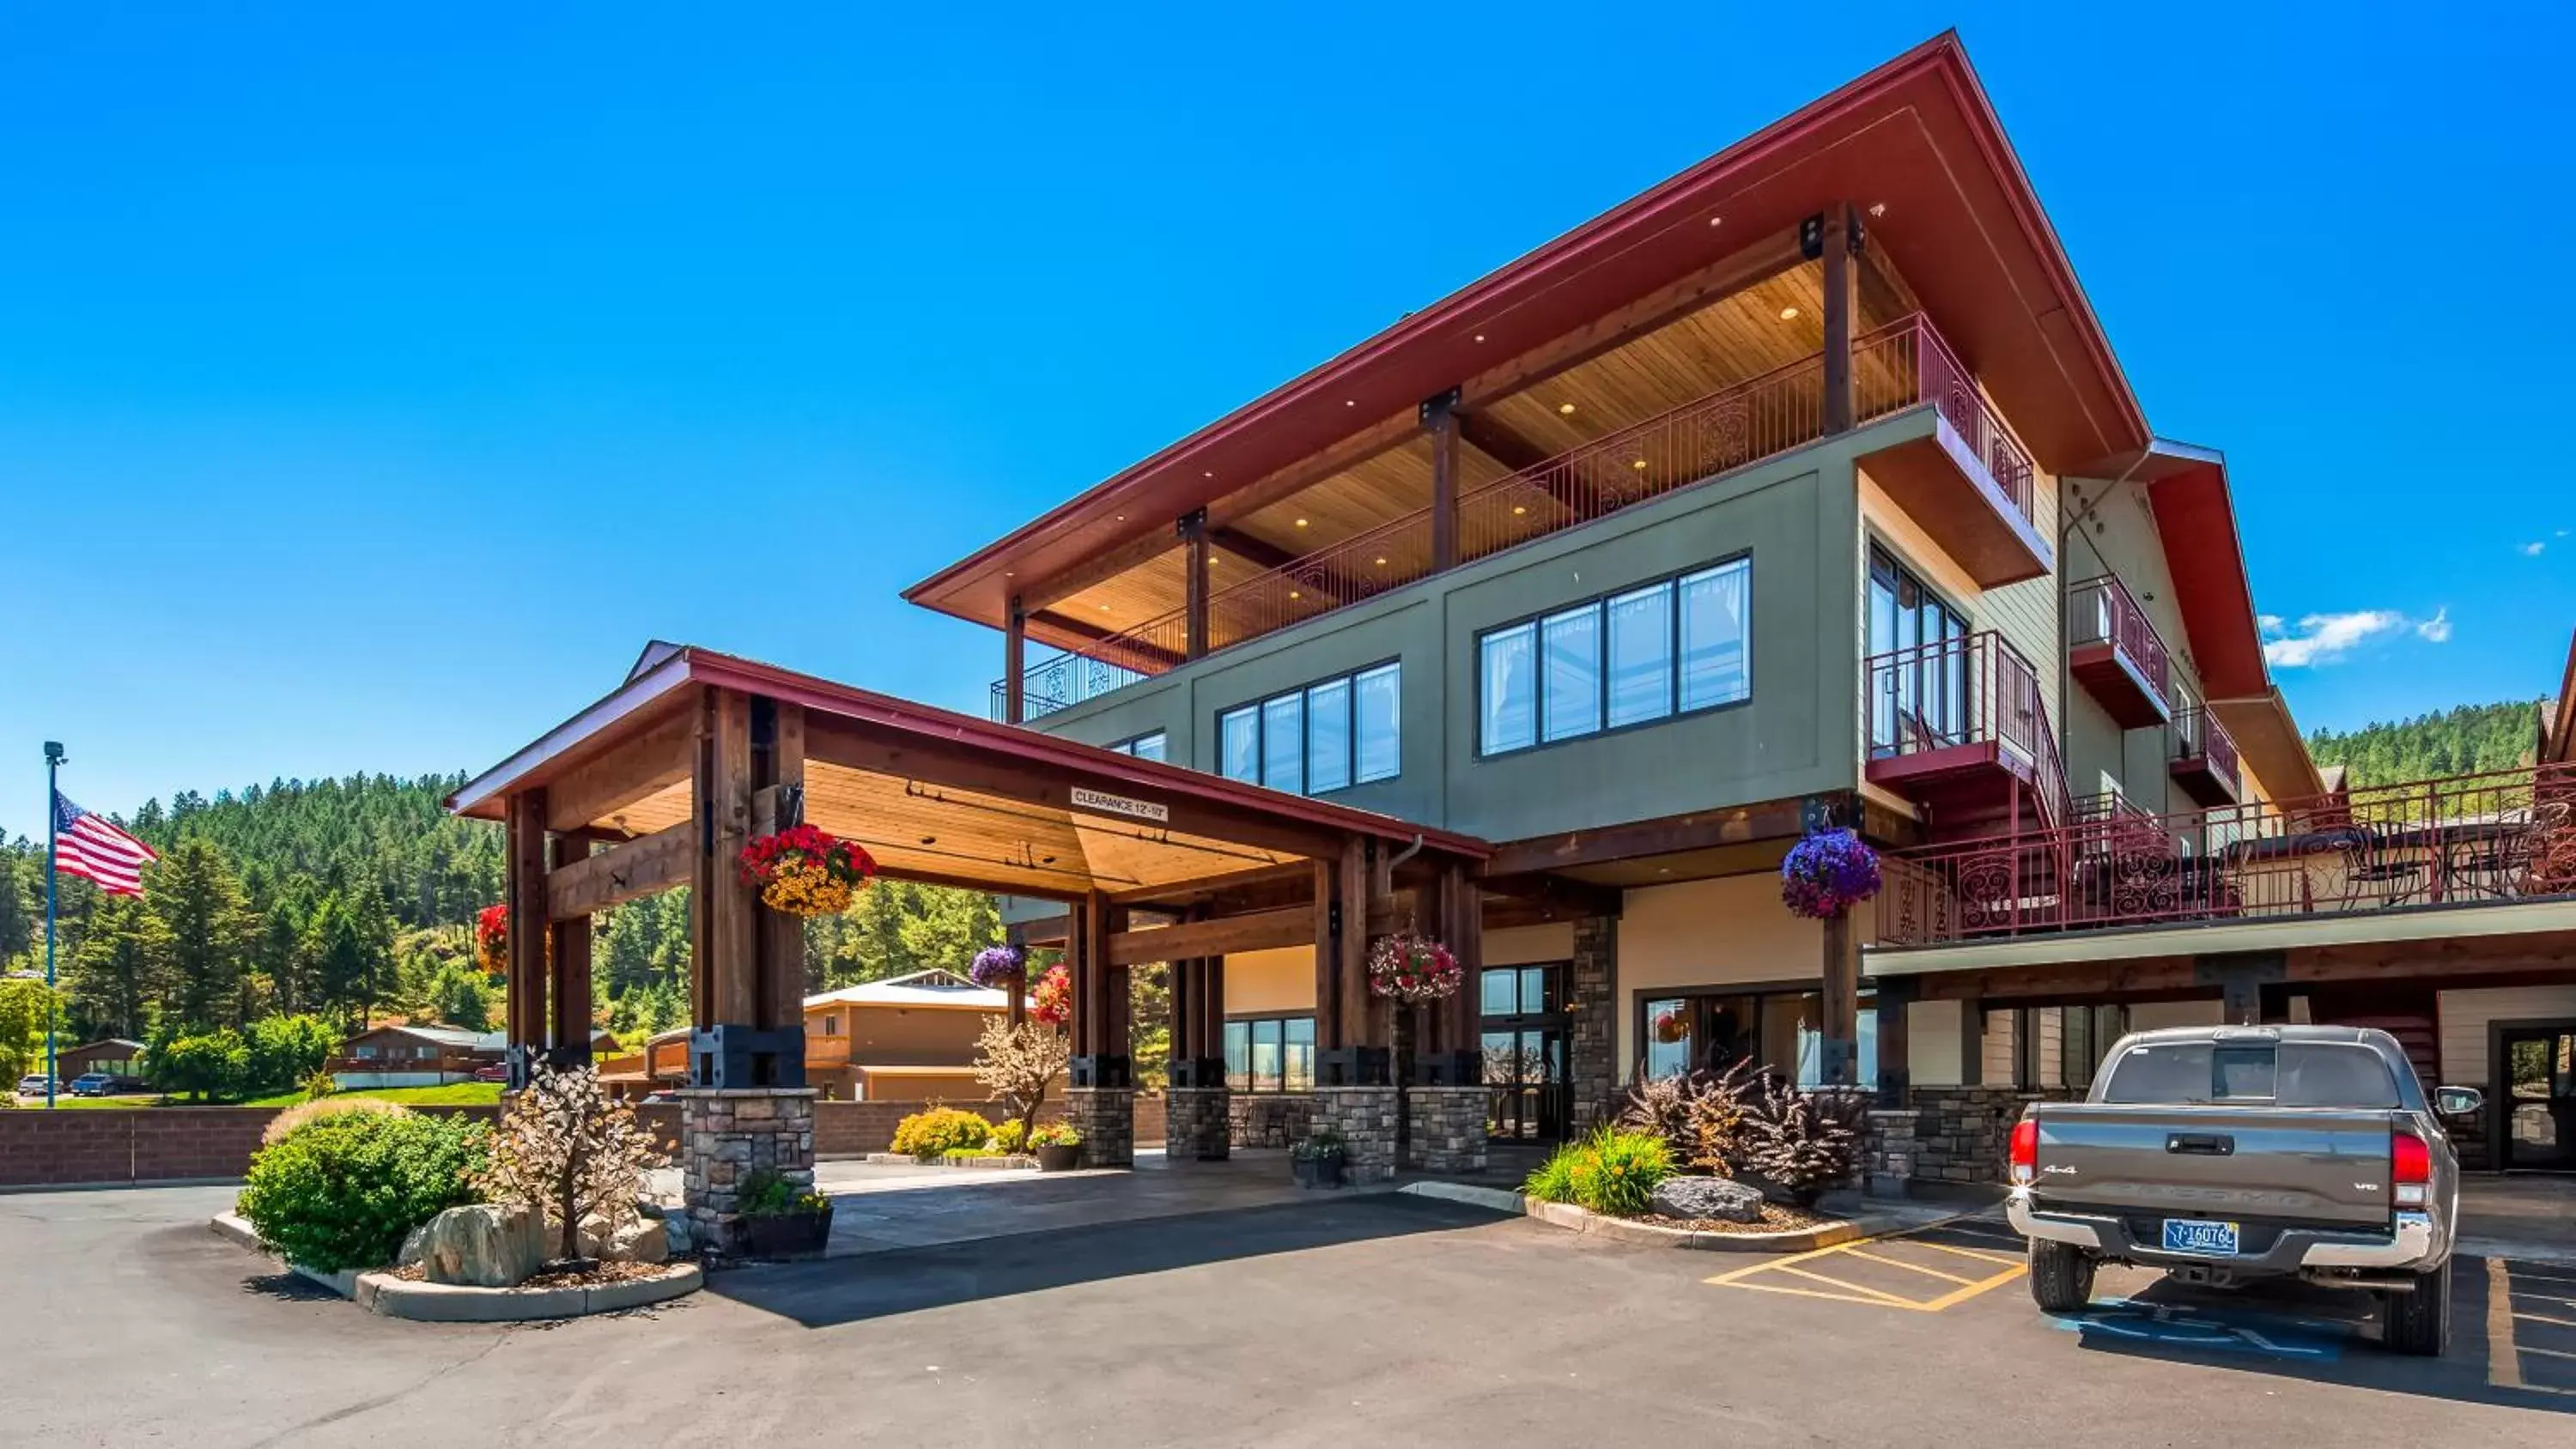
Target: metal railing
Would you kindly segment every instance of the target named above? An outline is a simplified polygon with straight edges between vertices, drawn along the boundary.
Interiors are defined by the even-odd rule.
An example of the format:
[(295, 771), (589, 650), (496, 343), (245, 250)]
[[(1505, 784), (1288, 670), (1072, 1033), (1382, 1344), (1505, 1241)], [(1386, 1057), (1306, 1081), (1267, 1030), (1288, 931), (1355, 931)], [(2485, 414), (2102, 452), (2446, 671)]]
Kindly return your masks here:
[(2108, 643), (2126, 655), (2162, 701), (2170, 699), (2170, 658), (2166, 644), (2125, 584), (2114, 576), (2106, 574), (2074, 583), (2069, 590), (2067, 645), (2070, 649)]
[[(1537, 538), (1595, 521), (1621, 510), (1824, 437), (1823, 356), (1819, 353), (1672, 409), (1664, 414), (1460, 494), (1456, 504), (1457, 562), (1473, 561)], [(1256, 638), (1422, 579), (1435, 572), (1432, 509), (1425, 507), (1211, 595), (1208, 604), (1208, 651)], [(2030, 463), (1986, 405), (1975, 383), (1920, 313), (1854, 340), (1852, 382), (1856, 424), (1930, 401), (1986, 462), (1999, 491), (2027, 522), (2032, 511)], [(1188, 612), (1181, 608), (1028, 670), (1024, 713), (1032, 719), (1167, 669), (1188, 654)], [(993, 714), (1002, 718), (1005, 690), (998, 681), (991, 688)]]
[(2334, 917), (2405, 908), (2471, 907), (2576, 893), (2576, 766), (2555, 765), (2397, 784), (2287, 802), (2262, 802), (2158, 816), (2119, 811), (2080, 813), (2064, 825), (2012, 835), (1891, 851), (1882, 860), (1884, 885), (1875, 910), (1879, 945), (1893, 947), (1930, 946), (2026, 935), (2178, 924)]
[(2026, 657), (1997, 631), (1981, 631), (1956, 638), (1875, 654), (1863, 660), (1864, 726), (1869, 759), (1878, 760), (1918, 755), (1962, 745), (1995, 743), (2016, 757), (2010, 764), (2038, 792), (2046, 823), (2066, 822), (2072, 809), (2061, 758), (2045, 708), (2038, 673)]
[(2240, 779), (2238, 748), (2219, 718), (2205, 705), (2195, 705), (2176, 713), (2171, 724), (2172, 758), (2176, 760), (2199, 759), (2205, 761), (2210, 773), (2234, 787)]

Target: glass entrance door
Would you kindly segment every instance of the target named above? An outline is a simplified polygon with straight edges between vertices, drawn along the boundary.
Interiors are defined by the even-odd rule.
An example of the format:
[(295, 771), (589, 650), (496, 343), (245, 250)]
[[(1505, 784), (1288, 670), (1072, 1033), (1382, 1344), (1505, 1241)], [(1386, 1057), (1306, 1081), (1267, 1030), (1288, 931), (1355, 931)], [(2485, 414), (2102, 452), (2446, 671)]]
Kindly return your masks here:
[(2576, 1170), (2576, 1022), (2536, 1028), (2504, 1028), (2500, 1032), (2502, 1046), (2496, 1086), (2505, 1121), (2499, 1163), (2506, 1169)]
[(1480, 979), (1480, 1039), (1483, 1077), (1489, 1093), (1489, 1131), (1495, 1138), (1558, 1141), (1566, 1135), (1570, 1101), (1566, 1056), (1567, 1036), (1563, 1010), (1563, 968), (1562, 964), (1495, 968), (1484, 971)]

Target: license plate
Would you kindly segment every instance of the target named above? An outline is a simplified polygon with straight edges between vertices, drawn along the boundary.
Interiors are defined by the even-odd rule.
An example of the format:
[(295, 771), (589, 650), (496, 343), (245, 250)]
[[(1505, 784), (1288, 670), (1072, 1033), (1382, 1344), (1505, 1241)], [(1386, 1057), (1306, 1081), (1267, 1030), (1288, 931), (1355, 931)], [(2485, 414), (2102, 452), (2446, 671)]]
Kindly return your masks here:
[(2186, 1219), (2165, 1219), (2162, 1228), (2162, 1249), (2169, 1252), (2217, 1256), (2233, 1256), (2239, 1252), (2239, 1226), (2236, 1222)]

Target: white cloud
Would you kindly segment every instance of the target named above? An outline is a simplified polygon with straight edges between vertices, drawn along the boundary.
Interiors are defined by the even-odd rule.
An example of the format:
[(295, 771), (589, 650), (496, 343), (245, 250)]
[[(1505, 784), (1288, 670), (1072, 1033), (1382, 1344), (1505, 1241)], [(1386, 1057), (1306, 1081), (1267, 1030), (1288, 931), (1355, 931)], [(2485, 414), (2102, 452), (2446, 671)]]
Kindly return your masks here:
[(2541, 555), (2547, 546), (2544, 541), (2532, 541), (2521, 545), (2519, 550), (2525, 557), (2536, 557)]
[(2304, 668), (2333, 663), (2366, 642), (2410, 630), (2427, 643), (2439, 644), (2450, 640), (2453, 630), (2445, 608), (2429, 618), (2416, 620), (2397, 610), (2362, 610), (2304, 615), (2293, 631), (2277, 616), (2264, 616), (2261, 621), (2264, 632), (2274, 636), (2263, 645), (2267, 662), (2277, 668)]

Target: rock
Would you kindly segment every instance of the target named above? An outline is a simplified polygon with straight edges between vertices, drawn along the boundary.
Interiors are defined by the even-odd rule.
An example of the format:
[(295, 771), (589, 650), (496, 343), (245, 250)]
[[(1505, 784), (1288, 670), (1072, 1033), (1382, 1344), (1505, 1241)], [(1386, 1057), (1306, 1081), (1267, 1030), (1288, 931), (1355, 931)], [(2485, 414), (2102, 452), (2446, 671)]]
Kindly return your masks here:
[(586, 1255), (610, 1261), (661, 1263), (670, 1256), (670, 1240), (666, 1220), (656, 1218), (630, 1217), (619, 1223), (602, 1214), (595, 1213), (584, 1219), (581, 1232), (582, 1251)]
[(531, 1208), (480, 1204), (445, 1210), (424, 1227), (422, 1269), (429, 1282), (496, 1288), (515, 1286), (537, 1271), (546, 1256), (546, 1238), (542, 1216)]
[(1752, 1185), (1724, 1178), (1697, 1176), (1673, 1176), (1658, 1184), (1651, 1195), (1651, 1208), (1655, 1213), (1674, 1218), (1755, 1223), (1761, 1221), (1764, 1194)]
[(420, 1263), (424, 1260), (429, 1225), (425, 1223), (413, 1229), (406, 1237), (397, 1256), (394, 1266), (405, 1267)]

